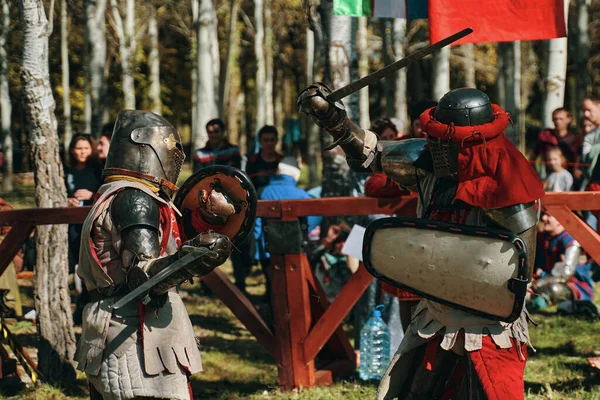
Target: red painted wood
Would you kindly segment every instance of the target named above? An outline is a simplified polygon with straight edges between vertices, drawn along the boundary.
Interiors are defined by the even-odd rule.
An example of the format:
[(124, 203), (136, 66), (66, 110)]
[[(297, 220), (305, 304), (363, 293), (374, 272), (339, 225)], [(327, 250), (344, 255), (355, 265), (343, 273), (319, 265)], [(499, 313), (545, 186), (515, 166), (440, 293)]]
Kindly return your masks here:
[(252, 304), (221, 270), (215, 269), (213, 272), (201, 278), (206, 284), (215, 294), (233, 313), (255, 337), (260, 344), (277, 360), (277, 349), (274, 335), (258, 313)]
[[(302, 255), (298, 254), (288, 254), (284, 256), (285, 262), (285, 271), (287, 290), (287, 297), (289, 317), (290, 341), (294, 375), (294, 387), (310, 387), (315, 385), (315, 374), (314, 357), (305, 357), (304, 346), (304, 342), (310, 328), (311, 322), (310, 303), (308, 286), (305, 269), (302, 264)], [(277, 286), (272, 289), (277, 291)]]
[(544, 197), (541, 200), (542, 207), (551, 206), (565, 206), (574, 211), (583, 210), (600, 210), (600, 192), (557, 192), (555, 193), (546, 193)]
[(285, 260), (283, 256), (272, 255), (270, 262), (270, 270), (272, 281), (272, 299), (274, 318), (274, 324), (275, 338), (277, 347), (278, 373), (278, 382), (281, 390), (291, 390), (295, 388), (290, 333), (290, 314), (288, 306), (287, 285), (285, 270)]
[[(307, 279), (311, 293), (311, 307), (314, 323), (319, 320), (330, 305), (330, 303), (324, 290), (312, 272), (308, 264), (308, 260), (306, 260), (307, 270)], [(330, 349), (333, 353), (337, 355), (339, 359), (347, 359), (352, 361), (356, 366), (356, 355), (348, 337), (342, 326), (339, 326), (335, 331), (331, 338), (326, 342), (325, 347)], [(307, 257), (303, 255), (305, 259)]]
[(23, 247), (25, 240), (29, 237), (35, 226), (35, 225), (30, 222), (22, 222), (14, 225), (5, 237), (0, 244), (0, 277), (13, 260), (13, 259)]
[(304, 345), (305, 351), (305, 355), (307, 359), (314, 359), (318, 353), (340, 325), (345, 317), (356, 303), (362, 294), (374, 278), (366, 270), (362, 263), (357, 271), (345, 285), (333, 302), (311, 330), (307, 337)]

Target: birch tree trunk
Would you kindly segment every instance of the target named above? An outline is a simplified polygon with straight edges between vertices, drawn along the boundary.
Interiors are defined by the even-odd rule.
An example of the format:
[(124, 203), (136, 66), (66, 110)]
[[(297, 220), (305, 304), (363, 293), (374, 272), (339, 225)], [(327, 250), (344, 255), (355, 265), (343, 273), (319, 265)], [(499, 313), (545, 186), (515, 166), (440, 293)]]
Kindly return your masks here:
[(274, 39), (273, 41), (272, 16), (272, 0), (264, 0), (264, 12), (265, 34), (264, 50), (265, 58), (265, 84), (264, 88), (265, 104), (265, 123), (273, 126), (275, 121), (274, 114), (274, 105), (273, 90), (274, 78), (273, 55)]
[[(552, 112), (557, 108), (564, 107), (564, 97), (566, 86), (567, 54), (567, 37), (563, 38), (553, 39), (549, 41), (548, 61), (548, 68), (546, 78), (544, 82), (545, 86), (542, 121), (545, 127), (552, 127)], [(568, 21), (569, 0), (565, 2), (565, 19)]]
[[(395, 56), (392, 50), (393, 42), (393, 34), (392, 36), (393, 23), (391, 19), (387, 18), (380, 18), (379, 22), (382, 33), (382, 56), (384, 65), (390, 65), (394, 60)], [(385, 116), (389, 117), (394, 115), (395, 103), (395, 97), (394, 77), (391, 76), (384, 78), (383, 91), (385, 102)]]
[(135, 87), (133, 73), (134, 69), (134, 59), (137, 43), (135, 35), (135, 0), (126, 0), (125, 23), (123, 21), (117, 0), (110, 1), (113, 20), (114, 18), (115, 31), (119, 40), (119, 52), (121, 61), (122, 73), (122, 81), (124, 101), (124, 107), (127, 109), (136, 109)]
[(7, 193), (13, 191), (13, 146), (11, 128), (11, 123), (12, 105), (9, 92), (8, 77), (8, 68), (6, 46), (10, 28), (10, 20), (8, 0), (1, 0), (0, 4), (2, 12), (0, 23), (0, 120), (0, 147), (3, 151), (4, 161), (2, 169), (3, 178), (2, 185), (2, 192)]
[(231, 95), (230, 91), (231, 83), (231, 77), (236, 59), (237, 51), (239, 44), (240, 35), (237, 26), (238, 13), (240, 0), (230, 0), (230, 22), (228, 42), (225, 67), (220, 76), (219, 105), (219, 116), (223, 117), (226, 116), (226, 109)]
[(476, 88), (475, 60), (474, 57), (474, 44), (466, 44), (462, 46), (463, 52), (463, 65), (465, 76), (465, 87)]
[(157, 8), (155, 4), (149, 4), (150, 12), (148, 26), (148, 33), (150, 37), (150, 51), (148, 57), (150, 89), (150, 97), (152, 105), (151, 111), (157, 114), (162, 114), (161, 90), (160, 83), (160, 66), (159, 43), (157, 20), (156, 18)]
[(65, 160), (68, 155), (68, 147), (71, 141), (72, 135), (71, 114), (70, 91), (70, 76), (69, 65), (68, 42), (68, 19), (67, 0), (61, 0), (61, 14), (60, 18), (61, 22), (61, 29), (60, 33), (61, 41), (61, 66), (62, 72), (63, 104), (64, 134), (63, 139)]
[(86, 112), (86, 116), (90, 121), (86, 120), (86, 129), (89, 125), (89, 132), (98, 137), (102, 129), (104, 110), (104, 99), (106, 91), (105, 66), (106, 60), (106, 52), (105, 15), (107, 0), (84, 0), (84, 4), (86, 15), (86, 26), (85, 39), (87, 74), (86, 84), (88, 85), (89, 97), (89, 111)]
[[(367, 17), (358, 17), (357, 40), (357, 45), (359, 57), (358, 71), (359, 79), (369, 74), (369, 67), (367, 37)], [(370, 119), (369, 94), (368, 86), (359, 91), (359, 124), (366, 129), (371, 125)]]
[[(396, 72), (394, 96), (394, 116), (405, 122), (405, 129), (408, 129), (408, 117), (407, 94), (407, 68), (403, 68)], [(406, 38), (407, 20), (398, 18), (393, 21), (393, 42), (395, 59), (398, 60), (405, 57), (405, 46)]]
[(590, 0), (577, 0), (577, 36), (576, 77), (577, 81), (576, 92), (576, 104), (579, 104), (588, 93), (588, 89), (590, 78), (587, 63), (588, 65), (590, 43), (589, 34), (589, 12)]
[(498, 59), (501, 60), (498, 73), (499, 77), (498, 82), (501, 105), (509, 114), (513, 123), (507, 128), (505, 132), (510, 141), (516, 146), (520, 148), (522, 144), (521, 142), (520, 121), (521, 99), (521, 60), (520, 41), (514, 42), (504, 42), (498, 44)]
[[(328, 17), (324, 19), (324, 23), (328, 23), (327, 30), (329, 34), (328, 65), (330, 87), (335, 90), (350, 83), (354, 78), (351, 72), (357, 73), (358, 61), (356, 53), (356, 31), (357, 27), (356, 20), (350, 17), (333, 15), (331, 1), (322, 2)], [(345, 159), (345, 155), (339, 146), (330, 151), (322, 152), (323, 162), (322, 197), (339, 196), (359, 196), (364, 194), (364, 183), (366, 176), (354, 173), (349, 167)], [(359, 114), (358, 109), (358, 96), (356, 93), (343, 100), (349, 118), (358, 123)], [(321, 134), (321, 145), (323, 149), (330, 144), (332, 139), (329, 134)], [(329, 222), (324, 222), (324, 228)]]
[(190, 5), (192, 16), (192, 33), (190, 41), (191, 45), (191, 62), (192, 66), (191, 75), (191, 127), (192, 137), (191, 141), (194, 145), (196, 136), (201, 132), (198, 128), (197, 104), (198, 74), (197, 57), (196, 53), (198, 47), (197, 43), (199, 26), (199, 0), (190, 0)]
[[(63, 171), (58, 149), (57, 124), (54, 112), (55, 106), (50, 83), (48, 67), (48, 23), (43, 6), (42, 0), (20, 0), (19, 4), (23, 34), (23, 55), (21, 73), (23, 108), (35, 168), (36, 202), (38, 208), (66, 207), (67, 202)], [(36, 249), (37, 253), (35, 288), (35, 306), (37, 313), (37, 324), (39, 337), (38, 368), (45, 378), (52, 382), (64, 383), (74, 381), (76, 377), (73, 361), (75, 346), (75, 338), (72, 326), (72, 315), (67, 280), (67, 225), (42, 225), (37, 227)]]
[(254, 43), (256, 62), (257, 66), (255, 82), (256, 90), (256, 125), (254, 130), (256, 131), (266, 124), (266, 98), (265, 93), (266, 71), (264, 45), (264, 25), (263, 20), (264, 4), (264, 0), (254, 0), (254, 13), (255, 21), (254, 28), (255, 32), (254, 39)]
[(450, 47), (446, 46), (439, 51), (433, 54), (432, 63), (432, 96), (435, 101), (439, 101), (440, 98), (450, 90), (450, 73), (449, 69)]
[(196, 111), (197, 125), (194, 138), (194, 148), (202, 148), (206, 144), (207, 136), (205, 125), (209, 120), (218, 116), (216, 93), (215, 86), (218, 82), (218, 78), (215, 74), (215, 62), (217, 66), (219, 61), (214, 59), (219, 50), (214, 48), (216, 44), (214, 33), (216, 29), (217, 18), (214, 6), (213, 0), (199, 0), (198, 19), (199, 22), (196, 29), (197, 38), (196, 45), (196, 68), (197, 72), (196, 91)]
[[(323, 81), (323, 77), (322, 70), (326, 54), (325, 45), (325, 36), (324, 29), (319, 12), (319, 0), (314, 0), (308, 3), (307, 13), (308, 21), (308, 26), (306, 35), (307, 45), (307, 64), (306, 68), (307, 74), (307, 85), (311, 84), (318, 81)], [(320, 128), (309, 118), (304, 118), (308, 126), (308, 157), (309, 183), (310, 187), (317, 186), (320, 182), (318, 168), (321, 153), (320, 142)]]

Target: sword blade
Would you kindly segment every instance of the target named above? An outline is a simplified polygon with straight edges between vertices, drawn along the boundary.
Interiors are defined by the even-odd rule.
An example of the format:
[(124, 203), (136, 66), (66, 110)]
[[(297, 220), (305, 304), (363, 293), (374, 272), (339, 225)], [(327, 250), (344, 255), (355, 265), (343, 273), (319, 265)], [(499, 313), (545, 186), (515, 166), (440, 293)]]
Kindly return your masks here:
[(112, 305), (111, 309), (118, 309), (132, 301), (137, 299), (148, 292), (153, 287), (165, 279), (185, 266), (191, 264), (206, 255), (214, 252), (205, 248), (200, 247), (195, 249), (177, 261), (150, 278), (150, 279), (134, 289)]
[(468, 35), (474, 31), (470, 28), (466, 28), (438, 42), (420, 50), (381, 69), (331, 93), (327, 98), (329, 101), (334, 102), (338, 101), (378, 80), (391, 75), (400, 69), (406, 67), (415, 61), (419, 60), (452, 43)]

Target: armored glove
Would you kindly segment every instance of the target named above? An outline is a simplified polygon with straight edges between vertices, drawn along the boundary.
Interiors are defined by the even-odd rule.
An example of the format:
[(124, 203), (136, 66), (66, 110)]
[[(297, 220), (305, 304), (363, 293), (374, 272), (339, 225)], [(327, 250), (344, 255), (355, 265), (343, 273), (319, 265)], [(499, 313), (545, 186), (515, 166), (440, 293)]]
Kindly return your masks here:
[(130, 268), (128, 272), (128, 285), (132, 289), (144, 283), (151, 277), (157, 274), (191, 252), (195, 251), (199, 248), (205, 248), (211, 251), (203, 256), (197, 261), (192, 264), (183, 267), (170, 275), (165, 279), (151, 289), (150, 293), (153, 307), (160, 308), (166, 299), (166, 296), (160, 296), (172, 288), (186, 280), (206, 275), (225, 262), (231, 253), (231, 243), (228, 237), (211, 231), (199, 234), (189, 241), (184, 242), (178, 252), (170, 256), (159, 258), (151, 261), (143, 268)]
[(328, 130), (332, 135), (336, 141), (344, 135), (345, 129), (343, 124), (346, 119), (347, 115), (344, 105), (340, 102), (332, 103), (326, 98), (332, 91), (323, 83), (313, 83), (302, 92), (298, 98), (297, 103), (300, 112), (303, 112), (311, 116), (311, 117), (316, 124)]
[(316, 124), (327, 130), (334, 139), (334, 143), (324, 150), (330, 150), (339, 145), (344, 150), (348, 164), (354, 170), (358, 172), (376, 172), (380, 170), (380, 165), (376, 159), (378, 152), (376, 148), (378, 139), (374, 133), (362, 129), (348, 118), (342, 102), (330, 102), (326, 97), (332, 92), (324, 83), (314, 83), (304, 90), (300, 95), (297, 102), (300, 111), (310, 115)]
[(201, 277), (206, 275), (225, 262), (231, 253), (231, 243), (229, 238), (223, 235), (210, 231), (198, 235), (194, 238), (184, 243), (176, 254), (165, 258), (159, 259), (149, 265), (147, 272), (148, 276), (152, 277), (162, 270), (189, 253), (194, 251), (199, 248), (206, 248), (212, 251), (203, 256), (196, 263), (185, 266), (152, 288), (152, 294), (160, 294), (165, 292), (184, 281), (197, 277)]

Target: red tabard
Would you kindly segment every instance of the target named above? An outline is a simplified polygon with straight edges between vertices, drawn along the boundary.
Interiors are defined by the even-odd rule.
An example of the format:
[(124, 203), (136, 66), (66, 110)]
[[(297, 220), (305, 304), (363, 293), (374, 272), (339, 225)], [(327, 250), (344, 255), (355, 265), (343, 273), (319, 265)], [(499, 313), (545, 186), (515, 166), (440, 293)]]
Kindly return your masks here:
[(497, 208), (535, 201), (544, 195), (543, 184), (528, 161), (508, 139), (503, 132), (509, 121), (508, 114), (498, 105), (492, 104), (496, 119), (491, 123), (475, 126), (464, 126), (446, 125), (434, 119), (433, 114), (435, 108), (431, 108), (420, 115), (420, 121), (424, 131), (430, 136), (444, 140), (450, 140), (459, 143), (458, 167), (458, 188), (454, 200), (460, 200), (475, 207), (488, 208)]

